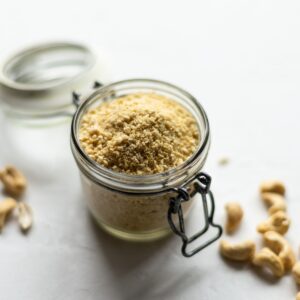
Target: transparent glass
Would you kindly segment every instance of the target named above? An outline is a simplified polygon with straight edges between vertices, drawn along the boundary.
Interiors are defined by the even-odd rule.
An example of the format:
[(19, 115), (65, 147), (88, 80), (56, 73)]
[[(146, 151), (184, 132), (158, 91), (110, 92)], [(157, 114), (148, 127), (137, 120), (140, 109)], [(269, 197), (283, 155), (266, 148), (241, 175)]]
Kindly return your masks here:
[(34, 91), (43, 90), (51, 88), (55, 88), (77, 77), (90, 68), (94, 63), (94, 58), (91, 52), (85, 47), (81, 45), (66, 43), (52, 43), (41, 46), (30, 48), (15, 55), (6, 62), (1, 71), (3, 79), (7, 85), (21, 90), (30, 91)]
[(62, 121), (67, 116), (74, 113), (74, 108), (72, 104), (72, 92), (75, 91), (80, 94), (85, 93), (91, 89), (95, 80), (102, 81), (104, 72), (99, 60), (89, 48), (83, 45), (65, 42), (39, 44), (22, 50), (0, 64), (0, 103), (1, 107), (7, 116), (25, 124), (43, 126), (48, 123), (53, 123)]
[[(185, 91), (173, 85), (161, 81), (142, 79), (132, 79), (111, 84), (97, 90), (85, 99), (76, 112), (73, 118), (71, 133), (71, 148), (80, 172), (85, 199), (90, 211), (100, 225), (112, 234), (122, 238), (133, 240), (150, 240), (162, 237), (171, 231), (167, 220), (167, 213), (169, 205), (169, 199), (176, 194), (175, 188), (184, 187), (191, 189), (186, 183), (202, 169), (208, 153), (210, 142), (210, 133), (208, 120), (205, 111), (195, 98)], [(101, 166), (87, 156), (81, 147), (78, 136), (81, 119), (87, 110), (100, 104), (104, 101), (110, 101), (118, 97), (137, 92), (155, 92), (166, 96), (178, 102), (191, 112), (197, 122), (201, 138), (198, 146), (195, 152), (189, 159), (179, 166), (166, 172), (157, 174), (140, 176), (114, 172)], [(192, 206), (193, 198), (184, 204), (183, 207), (185, 218)]]

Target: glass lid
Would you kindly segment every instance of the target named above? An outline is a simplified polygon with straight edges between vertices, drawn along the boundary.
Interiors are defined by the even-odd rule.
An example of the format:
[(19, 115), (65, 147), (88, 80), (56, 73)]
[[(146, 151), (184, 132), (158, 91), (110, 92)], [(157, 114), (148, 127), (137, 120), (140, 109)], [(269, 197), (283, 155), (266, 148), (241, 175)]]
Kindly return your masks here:
[(3, 62), (0, 66), (0, 102), (7, 114), (22, 117), (28, 117), (35, 118), (54, 115), (66, 110), (71, 106), (72, 100), (71, 94), (74, 92), (82, 94), (92, 88), (94, 82), (98, 81), (106, 83), (108, 81), (106, 68), (103, 61), (101, 62), (88, 47), (80, 44), (63, 42), (57, 43), (49, 43), (35, 46), (21, 51)]

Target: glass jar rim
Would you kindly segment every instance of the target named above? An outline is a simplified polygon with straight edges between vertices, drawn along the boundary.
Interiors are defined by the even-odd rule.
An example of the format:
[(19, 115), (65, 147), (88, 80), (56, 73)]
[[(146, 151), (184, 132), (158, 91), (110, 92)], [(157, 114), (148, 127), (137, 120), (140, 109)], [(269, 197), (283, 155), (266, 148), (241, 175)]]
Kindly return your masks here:
[[(199, 157), (204, 153), (206, 159), (208, 149), (210, 144), (210, 130), (209, 123), (206, 112), (200, 103), (190, 93), (175, 85), (163, 81), (144, 78), (139, 78), (135, 79), (129, 79), (115, 82), (101, 87), (85, 98), (81, 103), (73, 116), (71, 128), (71, 148), (74, 156), (81, 171), (93, 180), (99, 176), (108, 179), (101, 182), (97, 182), (110, 188), (118, 190), (122, 192), (126, 192), (130, 189), (130, 193), (145, 193), (169, 190), (177, 182), (182, 182), (181, 178), (184, 172), (186, 172), (189, 167), (196, 164)], [(178, 166), (167, 171), (161, 173), (141, 175), (136, 175), (124, 173), (116, 172), (102, 166), (89, 157), (81, 147), (77, 132), (78, 124), (82, 113), (86, 108), (99, 94), (114, 90), (117, 87), (124, 84), (133, 84), (131, 83), (147, 84), (162, 85), (168, 88), (174, 89), (181, 94), (190, 100), (197, 109), (203, 120), (205, 127), (198, 146), (193, 155), (188, 158), (188, 159)], [(108, 184), (111, 180), (118, 183), (118, 187)], [(191, 174), (183, 181), (186, 181), (196, 174)], [(94, 176), (88, 176), (91, 171), (93, 172)]]
[(83, 44), (79, 42), (65, 41), (52, 41), (36, 44), (29, 47), (22, 48), (17, 52), (13, 53), (7, 58), (0, 62), (0, 104), (6, 116), (24, 125), (35, 126), (40, 126), (57, 124), (75, 112), (74, 107), (71, 100), (71, 96), (74, 91), (79, 94), (86, 94), (94, 89), (93, 84), (96, 81), (105, 84), (111, 81), (110, 59), (101, 48)]
[[(88, 47), (82, 44), (70, 42), (50, 42), (48, 43), (38, 44), (21, 50), (11, 55), (8, 59), (1, 63), (0, 72), (0, 83), (6, 87), (14, 90), (18, 92), (42, 92), (64, 88), (64, 86), (80, 77), (85, 73), (92, 68), (96, 61), (96, 56)], [(22, 71), (24, 67), (20, 68), (22, 64), (29, 64), (37, 61), (39, 56), (43, 56), (43, 59), (47, 62), (53, 62), (53, 65), (45, 65), (40, 66), (40, 69), (33, 68), (31, 72), (49, 72), (48, 67), (59, 67), (64, 65), (66, 63), (62, 60), (64, 51), (68, 51), (71, 53), (75, 53), (80, 55), (80, 59), (85, 60), (85, 63), (81, 67), (80, 71), (76, 70), (76, 73), (63, 77), (59, 74), (55, 80), (48, 81), (32, 82), (28, 81), (24, 82), (18, 80), (18, 78), (13, 78), (19, 75), (14, 73)], [(51, 57), (51, 54), (55, 54), (55, 57)], [(72, 61), (73, 65), (78, 62)]]

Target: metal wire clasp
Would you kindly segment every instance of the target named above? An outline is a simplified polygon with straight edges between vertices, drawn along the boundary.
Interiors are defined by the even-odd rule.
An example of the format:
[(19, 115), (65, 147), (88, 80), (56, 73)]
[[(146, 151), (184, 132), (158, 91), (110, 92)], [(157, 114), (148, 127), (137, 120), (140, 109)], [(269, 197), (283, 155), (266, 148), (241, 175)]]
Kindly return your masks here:
[[(174, 190), (179, 194), (175, 197), (170, 199), (168, 213), (168, 221), (171, 228), (173, 232), (181, 237), (183, 244), (181, 249), (183, 256), (187, 257), (191, 257), (205, 248), (214, 242), (219, 239), (222, 234), (222, 226), (215, 224), (213, 220), (215, 208), (214, 198), (212, 192), (210, 191), (211, 177), (204, 173), (200, 173), (196, 176), (196, 180), (193, 184), (194, 186), (194, 192), (191, 194), (188, 193), (187, 189), (183, 187)], [(182, 202), (189, 201), (196, 193), (200, 193), (202, 200), (205, 222), (203, 229), (189, 238), (187, 236), (185, 232), (185, 227), (182, 206), (181, 207)], [(201, 244), (201, 245), (190, 251), (187, 251), (187, 246), (194, 241), (203, 235), (209, 230), (210, 226), (217, 229), (216, 235)], [(179, 222), (179, 227), (176, 226), (173, 220), (173, 216), (177, 214)], [(210, 210), (208, 207), (208, 199), (210, 202)]]
[[(81, 95), (78, 93), (74, 91), (72, 93), (72, 100), (73, 106), (74, 104), (77, 109), (80, 104), (82, 100), (81, 99)], [(97, 81), (96, 80), (93, 84), (92, 90), (93, 88), (94, 90), (99, 88), (103, 86), (103, 84), (101, 82)]]

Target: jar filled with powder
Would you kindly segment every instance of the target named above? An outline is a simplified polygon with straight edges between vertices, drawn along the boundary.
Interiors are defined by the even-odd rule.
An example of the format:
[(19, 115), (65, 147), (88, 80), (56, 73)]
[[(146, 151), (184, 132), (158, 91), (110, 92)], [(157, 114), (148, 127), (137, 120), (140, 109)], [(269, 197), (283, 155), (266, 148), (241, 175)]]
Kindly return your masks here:
[[(117, 82), (98, 89), (82, 102), (73, 118), (71, 134), (71, 148), (80, 171), (84, 195), (89, 209), (101, 227), (115, 236), (130, 240), (153, 240), (169, 234), (171, 230), (180, 236), (183, 242), (182, 253), (186, 256), (191, 256), (216, 240), (221, 234), (221, 228), (213, 223), (214, 203), (210, 189), (210, 177), (201, 172), (207, 157), (210, 143), (209, 123), (205, 112), (200, 104), (187, 92), (173, 85), (161, 81), (136, 79)], [(201, 231), (189, 238), (185, 234), (184, 220), (193, 206), (195, 193), (200, 193), (203, 203), (205, 226)], [(205, 233), (211, 225), (217, 229), (217, 234), (192, 251), (186, 251), (187, 245)]]

